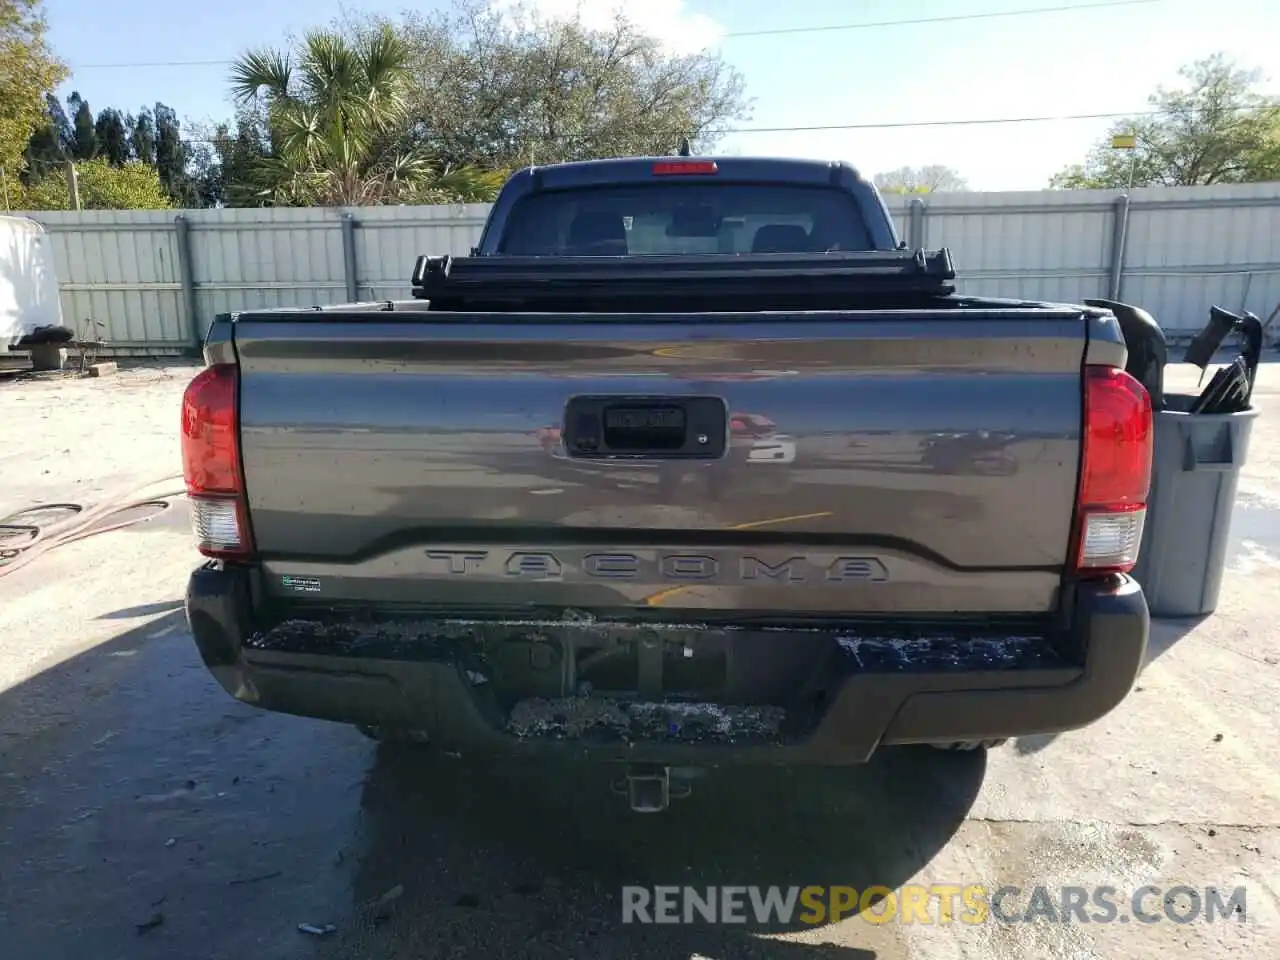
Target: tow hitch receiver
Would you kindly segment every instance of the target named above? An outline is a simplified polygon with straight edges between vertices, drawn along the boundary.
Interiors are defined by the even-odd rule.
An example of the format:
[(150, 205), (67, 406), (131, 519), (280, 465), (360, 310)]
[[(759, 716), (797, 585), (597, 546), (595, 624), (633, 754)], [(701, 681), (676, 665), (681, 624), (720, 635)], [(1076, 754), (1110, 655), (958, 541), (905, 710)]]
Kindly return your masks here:
[(678, 780), (673, 786), (670, 767), (653, 764), (633, 764), (628, 767), (625, 779), (614, 783), (615, 792), (625, 793), (632, 811), (639, 813), (657, 813), (665, 811), (669, 807), (672, 797), (686, 797), (690, 791), (689, 783)]

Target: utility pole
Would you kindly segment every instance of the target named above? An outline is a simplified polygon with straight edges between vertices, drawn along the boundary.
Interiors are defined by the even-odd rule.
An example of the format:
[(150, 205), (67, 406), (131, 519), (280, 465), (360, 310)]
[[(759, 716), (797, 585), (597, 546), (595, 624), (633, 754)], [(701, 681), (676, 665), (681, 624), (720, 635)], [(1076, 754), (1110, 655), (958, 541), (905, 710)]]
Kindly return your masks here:
[(69, 159), (66, 162), (67, 179), (69, 195), (70, 209), (77, 211), (81, 210), (81, 205), (78, 181), (78, 176), (74, 161)]

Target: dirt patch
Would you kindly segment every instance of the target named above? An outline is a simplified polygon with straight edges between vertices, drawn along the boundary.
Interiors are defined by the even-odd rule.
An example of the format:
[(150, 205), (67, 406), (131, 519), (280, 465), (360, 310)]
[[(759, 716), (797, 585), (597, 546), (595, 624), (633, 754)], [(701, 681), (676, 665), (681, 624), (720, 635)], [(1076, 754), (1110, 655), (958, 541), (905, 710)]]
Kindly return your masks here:
[(787, 715), (777, 706), (736, 706), (696, 702), (675, 703), (631, 702), (614, 698), (572, 697), (550, 699), (533, 698), (518, 702), (512, 709), (507, 726), (508, 732), (520, 737), (551, 739), (620, 739), (628, 741), (707, 742), (739, 743), (744, 741), (777, 740)]
[(189, 363), (129, 363), (110, 378), (84, 378), (68, 372), (0, 377), (0, 517), (40, 504), (73, 503), (88, 506), (110, 500), (123, 500), (133, 492), (181, 474), (179, 422), (181, 394), (199, 366)]

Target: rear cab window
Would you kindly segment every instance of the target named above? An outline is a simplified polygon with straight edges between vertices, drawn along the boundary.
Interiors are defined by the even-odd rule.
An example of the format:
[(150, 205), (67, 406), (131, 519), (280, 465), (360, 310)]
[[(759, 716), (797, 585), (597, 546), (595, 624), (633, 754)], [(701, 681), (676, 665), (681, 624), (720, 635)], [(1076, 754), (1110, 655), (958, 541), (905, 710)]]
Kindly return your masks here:
[(874, 246), (855, 197), (844, 191), (828, 187), (780, 184), (664, 182), (552, 190), (524, 196), (513, 205), (498, 245), (498, 253), (513, 256), (652, 256), (769, 253), (811, 253), (873, 250)]

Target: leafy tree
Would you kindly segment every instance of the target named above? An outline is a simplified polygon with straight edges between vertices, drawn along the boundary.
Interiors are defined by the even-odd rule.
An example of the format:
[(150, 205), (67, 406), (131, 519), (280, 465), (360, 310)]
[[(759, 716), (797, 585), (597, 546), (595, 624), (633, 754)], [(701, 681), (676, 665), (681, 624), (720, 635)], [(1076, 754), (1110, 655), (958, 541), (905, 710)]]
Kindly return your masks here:
[(165, 104), (157, 102), (154, 109), (155, 132), (155, 163), (160, 181), (176, 204), (182, 207), (195, 207), (199, 205), (198, 193), (187, 172), (188, 156), (186, 145), (183, 141), (180, 123), (174, 110)]
[[(1280, 180), (1280, 106), (1258, 90), (1264, 76), (1258, 71), (1243, 69), (1220, 53), (1182, 68), (1183, 85), (1173, 89), (1160, 87), (1147, 99), (1153, 108), (1151, 114), (1116, 121), (1108, 136), (1096, 143), (1083, 163), (1069, 166), (1051, 178), (1050, 187), (1074, 189), (1123, 188), (1131, 181), (1134, 186), (1200, 185)], [(1113, 149), (1112, 136), (1133, 135), (1135, 149)]]
[(74, 137), (74, 128), (61, 102), (53, 93), (45, 93), (45, 99), (47, 116), (60, 148), (64, 153), (69, 149)]
[[(82, 209), (164, 209), (172, 207), (172, 202), (153, 167), (134, 161), (118, 167), (111, 165), (104, 156), (75, 164)], [(28, 210), (70, 210), (69, 190), (65, 168), (56, 168), (31, 185), (23, 187), (13, 206)]]
[(188, 174), (193, 182), (202, 207), (257, 206), (266, 202), (256, 191), (257, 164), (271, 155), (269, 140), (261, 110), (257, 104), (237, 108), (235, 122), (188, 124), (191, 135), (188, 141)]
[(69, 146), (73, 138), (73, 129), (59, 100), (51, 92), (45, 95), (45, 116), (30, 138), (26, 152), (27, 170), (24, 181), (29, 182), (42, 176), (51, 168), (64, 163), (68, 155)]
[(729, 125), (750, 115), (742, 76), (714, 53), (673, 54), (621, 15), (606, 31), (589, 30), (578, 21), (542, 17), (517, 5), (460, 0), (450, 9), (426, 15), (410, 13), (395, 21), (377, 18), (349, 19), (342, 28), (359, 36), (390, 28), (408, 47), (413, 81), (407, 93), (407, 122), (400, 125), (400, 147), (426, 149), (444, 165), (507, 169), (526, 164), (622, 155), (671, 153), (686, 135), (698, 150), (716, 144)]
[(130, 158), (130, 149), (129, 136), (124, 117), (119, 111), (113, 108), (108, 108), (99, 112), (94, 127), (96, 141), (100, 155), (104, 156), (112, 166), (122, 167)]
[(955, 192), (968, 190), (967, 180), (952, 168), (935, 164), (916, 168), (905, 166), (893, 171), (876, 174), (873, 178), (875, 185), (882, 193), (905, 194), (920, 194), (938, 192)]
[(98, 149), (94, 115), (89, 105), (78, 92), (73, 92), (66, 100), (72, 116), (72, 138), (69, 146), (71, 158), (78, 160), (88, 160), (96, 156)]
[(234, 129), (226, 122), (205, 131), (204, 139), (209, 140), (209, 148), (200, 161), (198, 177), (203, 201), (205, 206), (260, 206), (270, 201), (258, 187), (259, 172), (265, 160), (272, 156), (270, 137), (264, 110), (257, 103), (237, 108)]
[(254, 162), (251, 192), (265, 200), (286, 204), (353, 205), (400, 201), (411, 196), (431, 179), (431, 168), (421, 151), (397, 149), (391, 134), (406, 122), (406, 96), (411, 81), (409, 46), (389, 29), (377, 29), (350, 40), (330, 30), (308, 33), (294, 52), (263, 49), (244, 54), (232, 67), (232, 90), (239, 107), (262, 109), (270, 134), (271, 154)]
[(485, 203), (493, 201), (510, 175), (510, 170), (488, 170), (474, 166), (436, 166), (430, 177), (415, 184), (408, 197), (408, 202), (425, 205), (438, 205), (458, 203)]
[(229, 205), (238, 206), (256, 205), (263, 202), (261, 197), (254, 194), (252, 186), (255, 181), (255, 171), (261, 168), (264, 162), (273, 155), (268, 124), (264, 111), (241, 109), (236, 116), (234, 132), (230, 139), (219, 140), (217, 147), (226, 185), (226, 200)]
[(45, 36), (47, 27), (41, 0), (0, 0), (0, 169), (9, 183), (23, 173), (32, 134), (48, 121), (45, 93), (57, 86), (66, 75), (65, 67), (51, 54)]
[(156, 165), (157, 148), (156, 129), (154, 119), (150, 110), (144, 107), (133, 121), (130, 140), (133, 158), (144, 164), (152, 166)]
[(191, 137), (187, 144), (187, 174), (198, 201), (196, 205), (202, 208), (226, 206), (226, 191), (224, 173), (219, 160), (216, 138), (230, 136), (226, 123), (214, 125), (204, 124), (187, 124)]
[[(157, 201), (148, 191), (150, 182), (141, 171), (149, 167), (169, 198), (166, 204), (191, 207), (220, 203), (220, 173), (212, 147), (191, 148), (185, 141), (176, 112), (162, 102), (143, 110), (136, 117), (108, 107), (95, 116), (80, 92), (73, 92), (65, 101), (73, 117), (70, 121), (58, 100), (50, 94), (46, 99), (43, 121), (30, 138), (26, 152), (29, 170), (21, 182), (31, 189), (31, 202), (46, 208), (63, 202), (56, 198), (66, 191), (65, 162), (74, 159), (80, 172), (82, 203), (90, 187), (97, 191), (100, 206), (155, 206)], [(84, 167), (85, 161), (99, 158), (115, 169), (131, 168), (119, 178), (104, 178), (97, 167)]]

